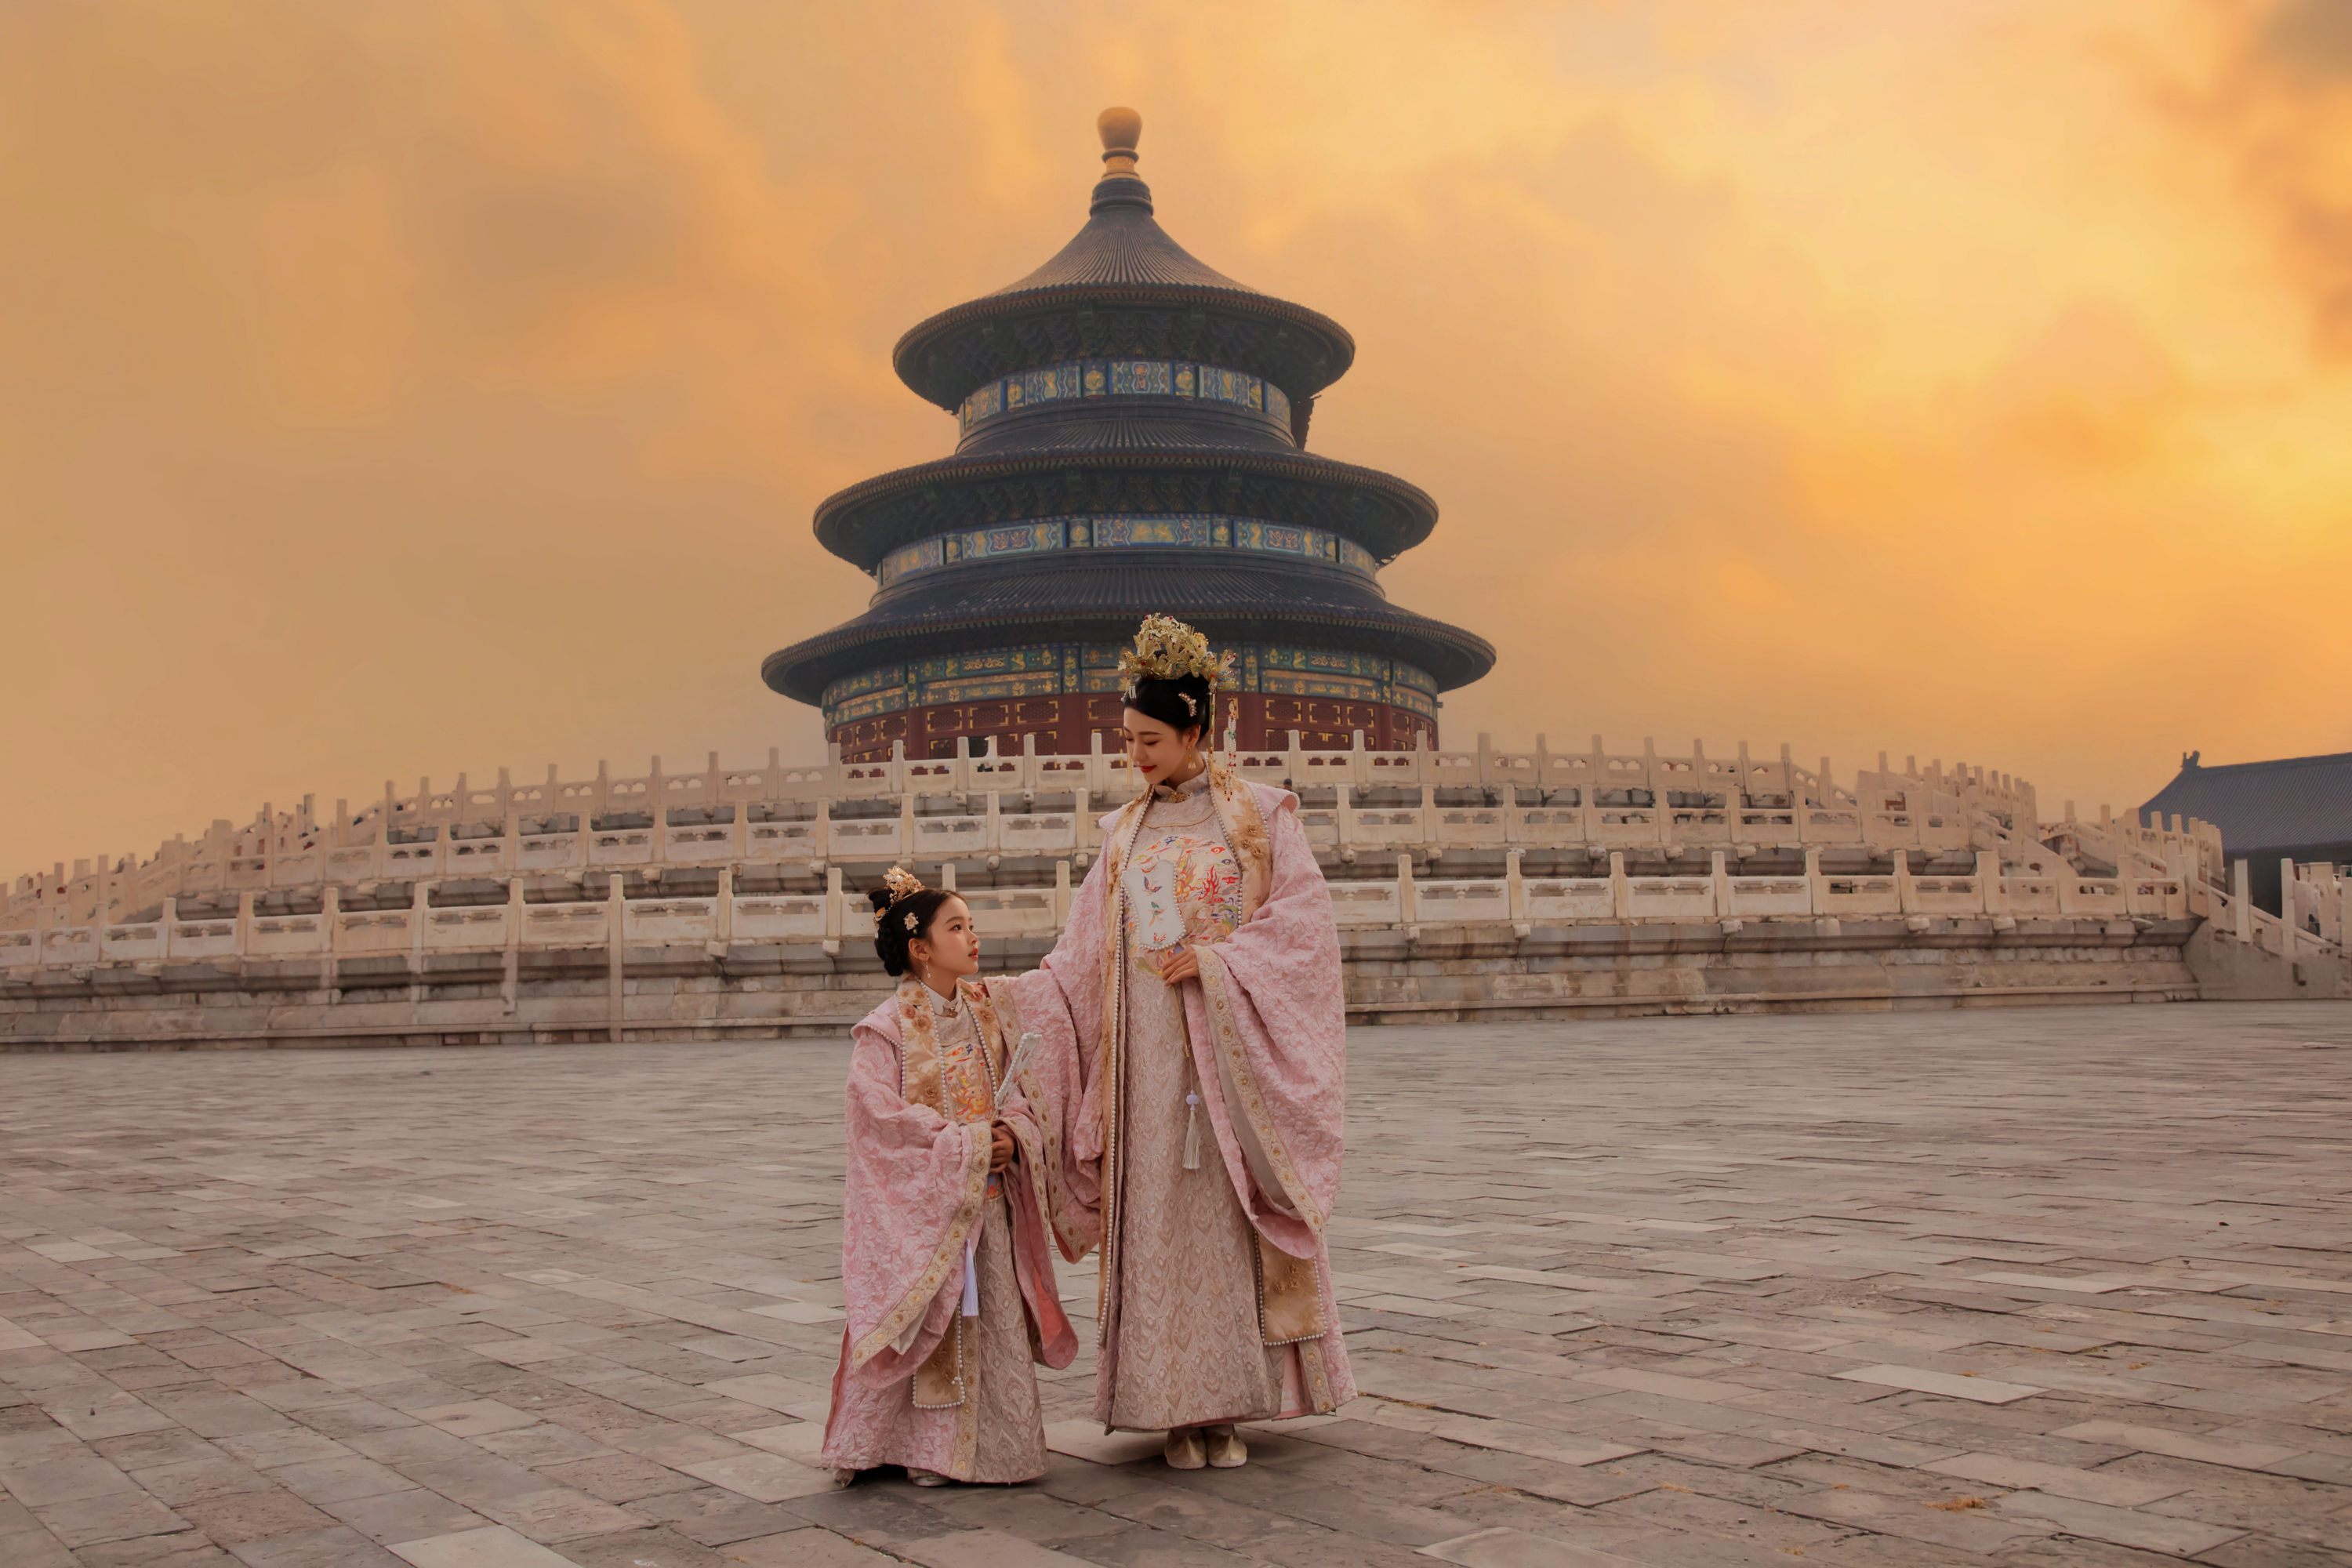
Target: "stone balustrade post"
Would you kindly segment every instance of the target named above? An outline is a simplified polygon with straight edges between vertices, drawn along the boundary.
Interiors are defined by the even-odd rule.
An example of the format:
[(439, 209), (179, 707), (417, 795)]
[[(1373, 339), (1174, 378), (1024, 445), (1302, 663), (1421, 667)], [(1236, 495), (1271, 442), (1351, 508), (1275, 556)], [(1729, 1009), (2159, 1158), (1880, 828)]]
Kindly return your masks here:
[(1669, 790), (1664, 787), (1669, 779), (1660, 766), (1653, 737), (1645, 736), (1643, 740), (1643, 782), (1652, 796), (1653, 839), (1671, 856), (1673, 848), (1673, 811), (1668, 803)]
[(425, 936), (430, 913), (429, 894), (431, 884), (421, 878), (412, 884), (408, 925), (409, 946), (406, 960), (411, 1022), (416, 1021), (425, 994)]
[(1417, 921), (1417, 900), (1415, 896), (1413, 866), (1410, 852), (1398, 856), (1397, 894), (1400, 922), (1409, 926)]
[(1625, 869), (1624, 857), (1622, 851), (1612, 850), (1608, 857), (1608, 875), (1611, 887), (1612, 917), (1622, 921), (1631, 921), (1633, 918), (1630, 879)]
[(1987, 916), (1998, 918), (2009, 912), (2001, 876), (2001, 869), (1997, 852), (1988, 849), (1978, 851), (1976, 857), (1976, 871), (1982, 910)]
[(340, 952), (342, 944), (341, 916), (339, 887), (329, 883), (322, 891), (320, 957), (320, 990), (325, 993), (329, 1005), (341, 1002), (340, 975)]
[(2295, 953), (2299, 936), (2295, 913), (2297, 880), (2296, 866), (2292, 858), (2283, 858), (2281, 861), (2281, 877), (2280, 945), (2281, 956), (2291, 960)]
[(620, 1043), (624, 1039), (625, 1015), (625, 904), (624, 875), (616, 872), (609, 876), (607, 904), (607, 984), (608, 1034), (611, 1043)]
[(524, 934), (526, 906), (524, 879), (518, 874), (510, 874), (508, 882), (507, 908), (505, 911), (501, 991), (502, 1011), (510, 1016), (519, 1010), (520, 955)]

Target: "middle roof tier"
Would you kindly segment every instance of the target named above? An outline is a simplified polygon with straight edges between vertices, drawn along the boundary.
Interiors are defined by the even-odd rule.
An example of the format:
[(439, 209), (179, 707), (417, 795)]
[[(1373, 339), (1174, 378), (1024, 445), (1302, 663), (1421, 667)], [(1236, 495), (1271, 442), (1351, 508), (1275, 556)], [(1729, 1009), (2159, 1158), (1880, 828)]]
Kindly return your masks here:
[(1422, 489), (1391, 475), (1303, 452), (1275, 437), (1227, 432), (1224, 416), (1200, 407), (1130, 416), (1108, 400), (1034, 427), (1035, 438), (971, 450), (971, 443), (951, 457), (877, 476), (829, 496), (816, 510), (815, 534), (826, 550), (872, 574), (897, 550), (952, 531), (1042, 520), (1105, 516), (1213, 515), (1314, 529), (1339, 537), (1382, 563), (1427, 539), (1437, 520), (1437, 504)]

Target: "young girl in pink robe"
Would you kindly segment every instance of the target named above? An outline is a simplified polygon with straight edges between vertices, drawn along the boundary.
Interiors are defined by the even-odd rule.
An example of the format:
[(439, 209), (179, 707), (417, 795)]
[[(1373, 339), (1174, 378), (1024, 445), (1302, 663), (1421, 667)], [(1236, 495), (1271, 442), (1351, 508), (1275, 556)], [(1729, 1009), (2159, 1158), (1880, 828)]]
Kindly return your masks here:
[(844, 1485), (860, 1469), (898, 1464), (918, 1483), (1024, 1481), (1044, 1475), (1047, 1461), (1034, 1361), (1063, 1368), (1076, 1356), (1076, 1339), (1060, 1307), (1048, 1250), (1043, 1173), (1058, 1152), (1031, 1107), (1025, 1073), (1000, 1090), (1013, 1054), (994, 992), (1004, 983), (977, 984), (978, 942), (964, 901), (895, 870), (876, 895), (878, 951), (889, 973), (904, 976), (898, 994), (856, 1026), (846, 1097), (847, 1145), (843, 1272), (847, 1320), (822, 1454)]

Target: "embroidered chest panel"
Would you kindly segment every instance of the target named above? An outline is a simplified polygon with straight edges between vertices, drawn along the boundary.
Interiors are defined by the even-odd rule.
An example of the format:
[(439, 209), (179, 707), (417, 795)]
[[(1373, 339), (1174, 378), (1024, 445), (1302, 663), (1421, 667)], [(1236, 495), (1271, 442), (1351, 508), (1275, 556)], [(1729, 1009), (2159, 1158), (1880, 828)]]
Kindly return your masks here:
[(968, 1007), (950, 1019), (942, 1021), (937, 1028), (942, 1087), (948, 1103), (944, 1111), (951, 1120), (966, 1123), (990, 1121), (993, 1115), (993, 1083)]
[(1244, 889), (1237, 858), (1224, 841), (1211, 804), (1204, 795), (1156, 807), (1139, 836), (1121, 875), (1129, 949), (1138, 963), (1155, 973), (1169, 951), (1184, 944), (1211, 944), (1223, 941), (1241, 923)]

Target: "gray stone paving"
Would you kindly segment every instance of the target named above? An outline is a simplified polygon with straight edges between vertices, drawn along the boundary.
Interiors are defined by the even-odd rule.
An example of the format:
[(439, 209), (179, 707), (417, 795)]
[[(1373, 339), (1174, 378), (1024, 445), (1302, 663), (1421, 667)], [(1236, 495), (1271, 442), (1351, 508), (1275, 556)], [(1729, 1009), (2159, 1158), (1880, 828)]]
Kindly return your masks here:
[[(1035, 1486), (920, 1492), (894, 1476), (835, 1493), (813, 1464), (837, 1339), (838, 1088), (846, 1050), (834, 1042), (0, 1058), (0, 1563), (683, 1567), (700, 1564), (1465, 1564), (1993, 1563), (2314, 1568), (2352, 1561), (2352, 1008), (2283, 1004), (1361, 1030), (1353, 1038), (1350, 1167), (1334, 1251), (1363, 1395), (1338, 1416), (1259, 1432), (1246, 1469), (1171, 1473), (1149, 1440), (1103, 1436), (1083, 1420), (1090, 1362), (1047, 1381), (1055, 1468)], [(1068, 1272), (1072, 1308), (1091, 1308), (1090, 1276)]]

